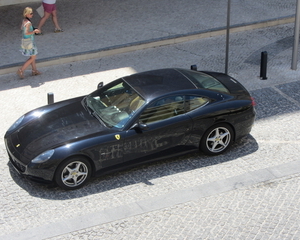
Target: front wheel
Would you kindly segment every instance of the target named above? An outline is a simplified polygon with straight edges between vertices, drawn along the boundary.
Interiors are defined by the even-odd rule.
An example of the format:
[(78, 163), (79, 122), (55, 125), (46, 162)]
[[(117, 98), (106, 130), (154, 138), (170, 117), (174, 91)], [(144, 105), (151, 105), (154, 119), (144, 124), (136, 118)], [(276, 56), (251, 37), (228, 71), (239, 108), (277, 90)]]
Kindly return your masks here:
[(81, 157), (76, 157), (67, 160), (60, 165), (57, 170), (55, 174), (55, 182), (62, 188), (66, 190), (78, 189), (88, 182), (88, 181), (91, 176), (91, 171), (92, 171), (90, 162), (86, 159)]
[(208, 129), (203, 136), (200, 143), (200, 150), (206, 154), (211, 155), (215, 155), (220, 154), (227, 150), (229, 148), (233, 141), (233, 132), (232, 127), (227, 124), (223, 123), (214, 126)]

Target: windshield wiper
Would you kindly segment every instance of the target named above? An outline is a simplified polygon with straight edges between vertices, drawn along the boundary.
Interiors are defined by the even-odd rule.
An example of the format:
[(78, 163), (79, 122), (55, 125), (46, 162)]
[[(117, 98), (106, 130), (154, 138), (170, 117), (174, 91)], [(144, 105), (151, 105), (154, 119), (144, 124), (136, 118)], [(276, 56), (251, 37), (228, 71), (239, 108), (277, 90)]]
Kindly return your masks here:
[(103, 120), (101, 118), (92, 108), (88, 106), (87, 101), (87, 96), (82, 100), (82, 104), (85, 109), (90, 115), (94, 117), (103, 125), (107, 127), (107, 126)]
[(103, 120), (101, 118), (96, 112), (92, 112), (91, 115), (93, 116), (101, 123), (106, 127), (107, 127), (107, 126)]

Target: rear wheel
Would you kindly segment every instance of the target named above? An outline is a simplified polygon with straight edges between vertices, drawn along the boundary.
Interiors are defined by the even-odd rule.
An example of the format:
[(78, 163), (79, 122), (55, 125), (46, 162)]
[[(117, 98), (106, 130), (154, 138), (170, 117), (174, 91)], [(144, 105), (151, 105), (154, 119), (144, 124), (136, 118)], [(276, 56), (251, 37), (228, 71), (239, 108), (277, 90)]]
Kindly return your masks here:
[(229, 148), (233, 141), (233, 130), (231, 126), (227, 124), (223, 123), (220, 123), (208, 129), (203, 136), (200, 143), (200, 150), (209, 155), (215, 155), (220, 154), (227, 150)]
[(75, 157), (67, 160), (60, 165), (57, 170), (55, 174), (55, 180), (58, 185), (62, 188), (66, 190), (78, 189), (79, 188), (86, 184), (91, 176), (91, 171), (92, 171), (90, 162), (86, 159), (82, 157)]

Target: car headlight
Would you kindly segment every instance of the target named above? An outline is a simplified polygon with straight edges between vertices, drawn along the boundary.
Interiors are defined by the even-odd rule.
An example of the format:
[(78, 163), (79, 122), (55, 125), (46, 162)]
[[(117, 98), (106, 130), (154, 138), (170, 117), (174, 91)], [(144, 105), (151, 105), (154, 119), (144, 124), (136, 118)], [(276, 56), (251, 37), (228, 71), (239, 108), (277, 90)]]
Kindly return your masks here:
[(14, 130), (20, 125), (24, 118), (24, 115), (22, 116), (12, 124), (10, 128), (9, 127), (8, 131), (13, 131)]
[(45, 162), (51, 158), (51, 157), (54, 153), (54, 149), (50, 149), (52, 150), (48, 150), (44, 152), (36, 157), (30, 162), (34, 163), (41, 163)]

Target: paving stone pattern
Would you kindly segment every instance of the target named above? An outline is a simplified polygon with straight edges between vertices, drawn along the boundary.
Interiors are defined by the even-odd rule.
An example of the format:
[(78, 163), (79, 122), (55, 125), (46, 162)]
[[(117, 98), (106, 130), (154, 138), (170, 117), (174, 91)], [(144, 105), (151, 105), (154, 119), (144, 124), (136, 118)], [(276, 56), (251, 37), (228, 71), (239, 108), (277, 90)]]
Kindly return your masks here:
[(129, 218), (82, 230), (50, 239), (52, 240), (69, 239), (181, 239), (300, 239), (300, 231), (299, 227), (300, 215), (299, 205), (295, 204), (298, 200), (300, 196), (300, 174), (289, 176), (289, 177), (259, 184), (249, 188), (241, 189), (205, 198), (153, 212)]
[[(214, 157), (208, 157), (202, 154), (193, 154), (144, 165), (128, 170), (93, 179), (88, 185), (81, 189), (73, 191), (65, 191), (36, 184), (20, 177), (9, 164), (3, 140), (0, 140), (0, 181), (1, 185), (0, 198), (0, 239), (236, 239), (299, 239), (299, 173), (250, 186), (243, 187), (151, 211), (145, 209), (143, 213), (128, 217), (121, 215), (116, 219), (100, 224), (95, 222), (83, 228), (82, 219), (91, 214), (119, 207), (126, 207), (139, 201), (148, 201), (177, 192), (179, 197), (187, 189), (229, 179), (236, 176), (245, 175), (255, 171), (292, 163), (299, 160), (300, 151), (299, 120), (300, 100), (299, 70), (295, 71), (290, 70), (292, 46), (293, 23), (281, 26), (238, 33), (231, 35), (229, 74), (242, 82), (256, 99), (257, 107), (257, 120), (250, 135), (238, 142), (225, 154)], [(2, 137), (8, 127), (20, 116), (31, 109), (47, 104), (47, 92), (54, 92), (55, 101), (82, 95), (94, 90), (100, 81), (108, 82), (116, 78), (135, 72), (165, 67), (182, 67), (187, 68), (192, 64), (197, 64), (199, 69), (219, 71), (224, 71), (225, 36), (216, 37), (107, 57), (39, 69), (44, 73), (40, 76), (32, 77), (26, 71), (26, 80), (18, 80), (15, 74), (0, 75), (0, 100), (3, 117), (0, 124), (0, 132)], [(259, 80), (259, 54), (264, 48), (272, 49), (279, 42), (268, 61), (268, 80)], [(69, 232), (52, 233), (50, 226), (57, 226), (61, 223), (74, 223), (75, 220), (77, 228)], [(43, 232), (49, 225), (49, 232)], [(34, 237), (28, 238), (30, 232)]]

